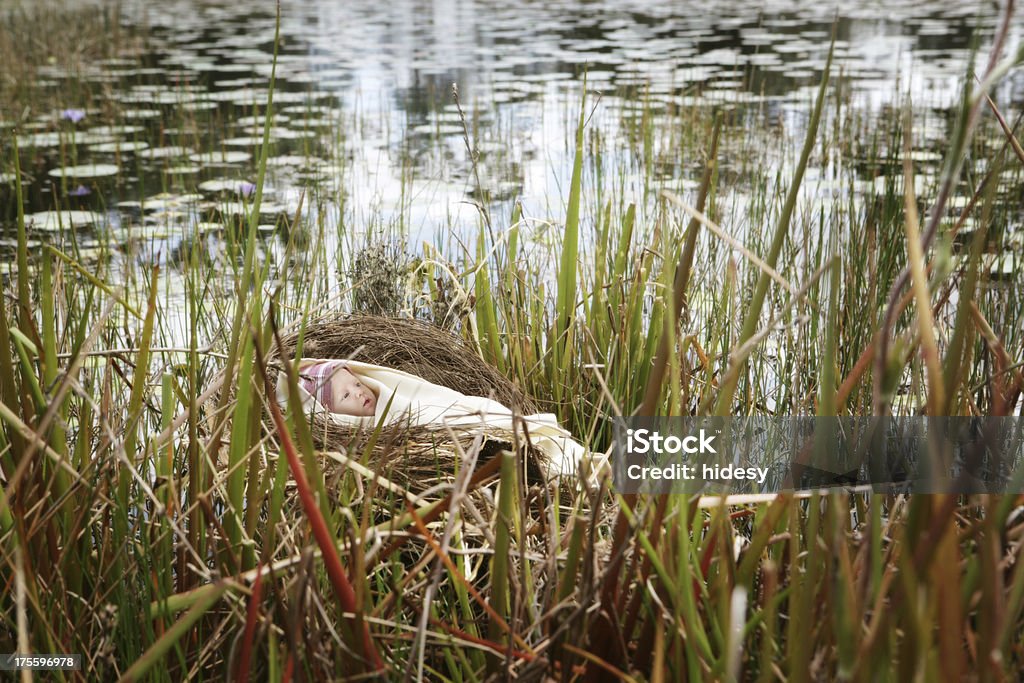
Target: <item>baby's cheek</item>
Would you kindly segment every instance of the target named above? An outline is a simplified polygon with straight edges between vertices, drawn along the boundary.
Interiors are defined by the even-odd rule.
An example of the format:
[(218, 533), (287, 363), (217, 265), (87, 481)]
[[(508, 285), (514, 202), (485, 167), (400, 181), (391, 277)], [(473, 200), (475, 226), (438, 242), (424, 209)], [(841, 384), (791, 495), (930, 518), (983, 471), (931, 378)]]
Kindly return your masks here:
[(345, 394), (345, 385), (343, 373), (336, 373), (332, 379), (331, 384), (331, 399), (332, 405), (331, 410), (337, 412), (343, 407), (343, 398)]

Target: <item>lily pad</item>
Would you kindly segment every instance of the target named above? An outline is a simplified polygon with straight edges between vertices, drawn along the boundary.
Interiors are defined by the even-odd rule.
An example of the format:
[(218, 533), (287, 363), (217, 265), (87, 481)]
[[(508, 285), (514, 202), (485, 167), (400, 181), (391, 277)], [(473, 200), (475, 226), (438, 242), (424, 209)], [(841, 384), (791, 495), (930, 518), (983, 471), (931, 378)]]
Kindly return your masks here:
[(203, 101), (195, 101), (183, 103), (180, 106), (182, 110), (192, 112), (210, 111), (216, 109), (218, 103)]
[(262, 136), (245, 136), (229, 138), (222, 141), (224, 145), (235, 147), (251, 147), (260, 145), (262, 142)]
[(89, 129), (89, 133), (95, 135), (118, 136), (126, 136), (141, 132), (144, 129), (140, 126), (130, 125), (115, 125), (113, 126), (100, 126)]
[(94, 178), (107, 177), (115, 175), (119, 172), (119, 167), (112, 164), (85, 164), (87, 165), (70, 166), (52, 169), (49, 172), (49, 176), (57, 178)]
[(168, 211), (172, 209), (193, 206), (202, 201), (203, 196), (199, 194), (185, 194), (179, 195), (168, 193), (161, 193), (147, 198), (140, 203), (146, 212), (157, 211)]
[(280, 140), (295, 140), (315, 137), (317, 133), (314, 129), (310, 128), (302, 129), (289, 129), (288, 128), (276, 130), (275, 137)]
[[(19, 244), (17, 239), (11, 238), (0, 238), (0, 248), (5, 248), (16, 249)], [(44, 244), (41, 240), (33, 239), (26, 239), (26, 246), (30, 249), (38, 248)]]
[(190, 160), (198, 163), (214, 165), (221, 164), (235, 164), (247, 162), (251, 159), (251, 155), (247, 152), (237, 151), (212, 151), (214, 152), (197, 153), (189, 156)]
[(116, 141), (89, 146), (91, 152), (98, 153), (133, 153), (143, 151), (149, 148), (148, 143), (141, 141)]
[[(212, 208), (223, 216), (238, 216), (245, 217), (249, 215), (252, 209), (252, 205), (240, 202), (228, 201), (216, 205)], [(283, 205), (271, 202), (262, 202), (260, 208), (260, 217), (275, 217), (279, 215), (287, 215), (287, 208)]]
[[(264, 117), (260, 116), (244, 116), (235, 120), (235, 124), (242, 127), (251, 127), (255, 126), (260, 127), (264, 125)], [(278, 113), (275, 113), (273, 117), (273, 122), (278, 124), (289, 121), (290, 117), (286, 115)]]
[(296, 167), (307, 168), (318, 167), (327, 165), (326, 161), (317, 157), (309, 157), (297, 155), (284, 155), (280, 156), (267, 158), (267, 166), (274, 168), (283, 168)]
[(78, 211), (66, 210), (64, 211), (49, 211), (39, 212), (26, 216), (26, 225), (37, 230), (54, 232), (61, 229), (85, 227), (93, 225), (102, 220), (102, 215), (89, 211)]
[(80, 132), (75, 134), (55, 132), (42, 132), (18, 137), (18, 146), (24, 148), (33, 147), (40, 148), (57, 147), (63, 143), (72, 144), (92, 144), (110, 141), (110, 135)]
[(121, 114), (122, 117), (128, 120), (147, 119), (160, 117), (161, 113), (158, 109), (133, 109), (124, 111)]
[(304, 119), (301, 122), (295, 125), (301, 125), (304, 129), (313, 128), (325, 128), (338, 125), (339, 121), (334, 119), (323, 117), (316, 117), (312, 118)]
[(186, 222), (189, 214), (172, 208), (167, 210), (163, 210), (147, 215), (145, 225), (151, 227), (159, 227), (165, 229), (161, 236), (166, 236), (166, 229), (170, 227), (179, 226)]
[(162, 147), (150, 148), (142, 151), (139, 156), (145, 159), (153, 160), (157, 159), (176, 158), (185, 157), (193, 153), (193, 150), (182, 146), (166, 146)]
[(212, 179), (202, 183), (197, 187), (201, 191), (211, 193), (231, 192), (248, 196), (253, 191), (255, 186), (251, 183), (247, 181), (235, 179), (220, 178), (218, 179)]

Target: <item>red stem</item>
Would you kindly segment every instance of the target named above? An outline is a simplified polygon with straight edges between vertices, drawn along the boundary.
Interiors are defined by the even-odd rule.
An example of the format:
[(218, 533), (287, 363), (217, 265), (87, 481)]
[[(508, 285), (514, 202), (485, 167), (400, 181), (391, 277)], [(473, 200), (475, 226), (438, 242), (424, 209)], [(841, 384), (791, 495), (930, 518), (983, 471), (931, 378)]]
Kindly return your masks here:
[(239, 665), (236, 675), (236, 683), (244, 683), (248, 682), (252, 648), (262, 590), (262, 563), (257, 568), (257, 572), (248, 605), (246, 622), (242, 642)]
[[(296, 484), (302, 506), (310, 523), (311, 529), (321, 551), (325, 568), (343, 610), (355, 614), (357, 622), (362, 627), (355, 629), (362, 641), (362, 650), (364, 658), (372, 665), (374, 671), (381, 672), (385, 669), (384, 664), (373, 645), (366, 621), (360, 618), (354, 590), (346, 575), (331, 534), (317, 504), (280, 410), (276, 398), (268, 391), (267, 399), (283, 449)], [(260, 368), (266, 378), (262, 358), (258, 358)]]

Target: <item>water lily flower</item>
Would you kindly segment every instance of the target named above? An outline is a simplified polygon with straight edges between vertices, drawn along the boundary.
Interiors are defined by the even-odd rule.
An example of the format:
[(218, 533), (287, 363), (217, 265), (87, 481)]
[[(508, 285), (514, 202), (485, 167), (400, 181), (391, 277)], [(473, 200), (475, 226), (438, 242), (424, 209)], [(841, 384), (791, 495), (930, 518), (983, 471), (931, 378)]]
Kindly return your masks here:
[(61, 119), (68, 120), (73, 123), (77, 123), (84, 119), (86, 115), (85, 110), (72, 108), (70, 109), (61, 110), (60, 117)]
[(68, 192), (69, 196), (80, 197), (86, 196), (91, 194), (91, 190), (87, 187), (83, 185), (79, 184), (76, 188)]
[(246, 181), (242, 181), (238, 187), (238, 192), (243, 196), (248, 197), (254, 192), (256, 188), (256, 184)]

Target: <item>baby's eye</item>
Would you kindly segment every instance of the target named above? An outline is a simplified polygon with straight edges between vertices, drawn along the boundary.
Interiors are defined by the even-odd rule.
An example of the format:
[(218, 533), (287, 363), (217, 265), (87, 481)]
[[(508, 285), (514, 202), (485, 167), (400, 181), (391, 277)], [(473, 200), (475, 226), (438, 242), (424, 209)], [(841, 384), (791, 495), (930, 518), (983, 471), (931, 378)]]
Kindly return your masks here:
[(348, 398), (350, 396), (350, 392), (346, 392), (343, 397), (343, 400)]

